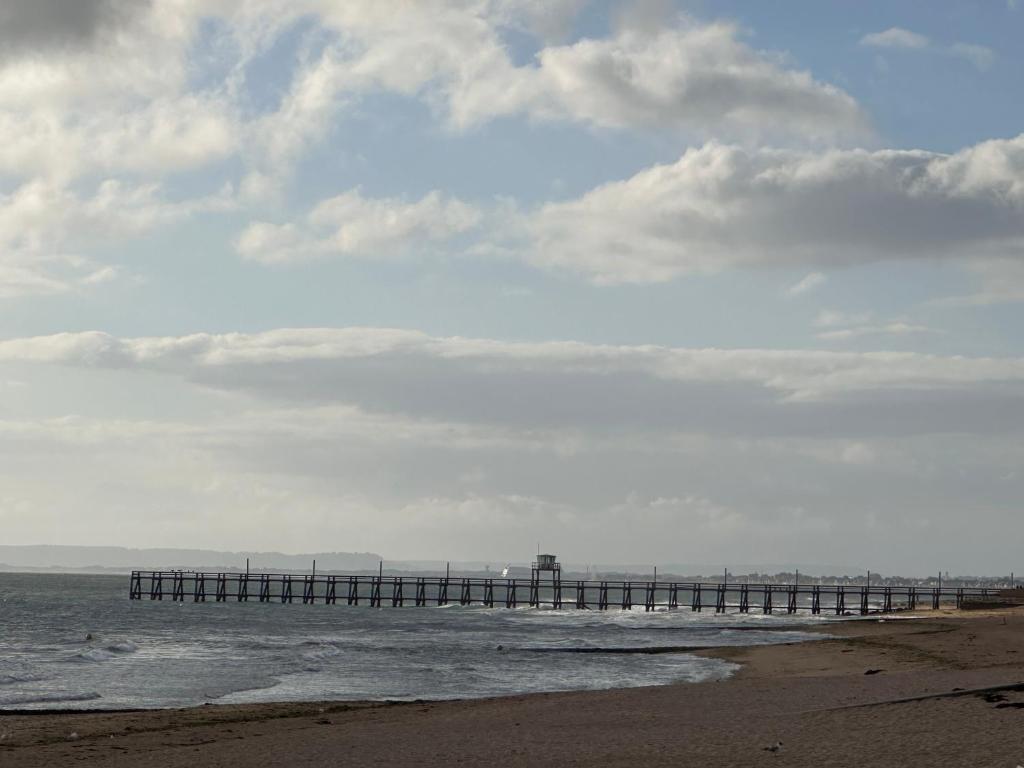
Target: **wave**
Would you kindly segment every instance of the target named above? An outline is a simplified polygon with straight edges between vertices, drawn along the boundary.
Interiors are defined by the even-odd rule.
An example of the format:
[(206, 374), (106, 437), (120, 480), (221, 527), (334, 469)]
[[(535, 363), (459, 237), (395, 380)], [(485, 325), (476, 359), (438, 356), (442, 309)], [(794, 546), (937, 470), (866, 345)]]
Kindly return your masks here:
[(12, 685), (27, 682), (34, 682), (46, 679), (44, 675), (26, 672), (24, 673), (10, 673), (0, 674), (0, 686)]
[(674, 645), (672, 646), (649, 646), (615, 647), (582, 646), (566, 647), (553, 646), (549, 647), (534, 647), (520, 648), (519, 650), (535, 653), (563, 653), (586, 654), (633, 654), (650, 655), (676, 653), (690, 653), (701, 650), (705, 650), (710, 646), (690, 645)]
[(124, 655), (135, 652), (139, 649), (135, 643), (128, 641), (116, 641), (100, 647), (94, 647), (76, 654), (70, 658), (74, 661), (103, 662)]
[(39, 693), (16, 696), (0, 697), (0, 707), (7, 707), (34, 704), (93, 701), (103, 697), (97, 692), (90, 692), (76, 693), (64, 692), (62, 693)]

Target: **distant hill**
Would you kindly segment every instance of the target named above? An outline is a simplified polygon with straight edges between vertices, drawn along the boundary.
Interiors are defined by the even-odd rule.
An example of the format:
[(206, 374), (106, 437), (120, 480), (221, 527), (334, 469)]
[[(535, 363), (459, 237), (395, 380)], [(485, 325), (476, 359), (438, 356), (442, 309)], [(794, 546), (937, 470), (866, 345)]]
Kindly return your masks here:
[(252, 569), (308, 570), (315, 558), (318, 570), (376, 570), (382, 557), (375, 553), (357, 553), (335, 552), (300, 554), (286, 554), (278, 552), (233, 552), (209, 550), (162, 548), (138, 549), (119, 547), (40, 545), (18, 546), (0, 545), (0, 569), (15, 570), (22, 568), (57, 570), (92, 570), (171, 569), (175, 568), (194, 569), (244, 569), (248, 557)]

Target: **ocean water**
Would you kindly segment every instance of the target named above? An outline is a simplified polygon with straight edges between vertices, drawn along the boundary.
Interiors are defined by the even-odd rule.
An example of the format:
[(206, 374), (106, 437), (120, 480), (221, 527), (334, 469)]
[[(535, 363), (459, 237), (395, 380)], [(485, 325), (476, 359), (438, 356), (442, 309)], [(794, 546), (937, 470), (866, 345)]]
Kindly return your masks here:
[(466, 698), (530, 692), (658, 685), (727, 677), (736, 666), (682, 652), (646, 654), (626, 650), (790, 642), (813, 637), (797, 629), (794, 617), (664, 611), (592, 611), (533, 609), (491, 609), (475, 606), (372, 608), (366, 606), (152, 601), (128, 601), (128, 576), (0, 574), (0, 709), (177, 707), (202, 704), (324, 699), (353, 700)]

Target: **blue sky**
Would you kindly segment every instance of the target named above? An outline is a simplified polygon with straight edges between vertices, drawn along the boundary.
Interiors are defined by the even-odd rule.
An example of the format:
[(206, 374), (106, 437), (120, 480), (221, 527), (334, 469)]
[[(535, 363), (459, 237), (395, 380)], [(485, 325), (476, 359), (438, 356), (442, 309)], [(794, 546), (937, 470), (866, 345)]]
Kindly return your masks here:
[[(854, 561), (855, 545), (881, 548), (879, 569), (897, 569), (910, 541), (948, 550), (965, 570), (989, 565), (980, 550), (960, 557), (946, 539), (951, 521), (968, 510), (991, 523), (1012, 518), (1022, 485), (1016, 437), (1024, 351), (1024, 100), (1020, 99), (1024, 10), (1014, 3), (636, 2), (485, 0), (399, 4), (234, 2), (151, 5), (95, 0), (47, 10), (20, 0), (8, 6), (0, 61), (0, 287), (0, 436), (20, 458), (0, 479), (0, 517), (20, 542), (318, 548), (316, 536), (231, 538), (229, 522), (256, 506), (271, 518), (281, 506), (340, 531), (365, 518), (359, 541), (336, 544), (405, 556), (516, 559), (494, 537), (524, 548), (551, 517), (556, 537), (579, 541), (575, 559), (727, 559), (667, 543), (657, 551), (598, 532), (580, 541), (572, 531), (584, 520), (646, 519), (667, 538), (695, 527), (730, 550), (730, 534), (801, 525), (800, 540), (779, 539), (775, 559)], [(471, 521), (464, 541), (400, 532), (447, 528), (455, 520)], [(137, 531), (116, 526), (117, 510), (140, 504), (147, 510)], [(850, 518), (879, 520), (877, 531), (844, 528)], [(350, 452), (371, 458), (372, 471), (353, 469)], [(703, 457), (681, 473), (674, 461), (695, 451)], [(89, 473), (73, 457), (92, 445)], [(899, 531), (879, 546), (887, 521)]]

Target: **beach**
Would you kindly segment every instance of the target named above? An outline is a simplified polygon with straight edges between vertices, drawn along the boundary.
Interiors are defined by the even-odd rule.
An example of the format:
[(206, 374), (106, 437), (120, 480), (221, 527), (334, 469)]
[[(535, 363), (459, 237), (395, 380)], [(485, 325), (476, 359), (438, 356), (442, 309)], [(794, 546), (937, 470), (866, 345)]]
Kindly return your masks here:
[(983, 612), (929, 611), (896, 617), (860, 619), (815, 628), (829, 636), (819, 641), (769, 646), (711, 649), (700, 652), (742, 665), (728, 680), (629, 689), (539, 694), (477, 700), (388, 703), (311, 703), (207, 706), (186, 709), (91, 713), (7, 713), (0, 716), (0, 764), (15, 767), (86, 764), (101, 766), (415, 766), (470, 765), (523, 766), (554, 765), (649, 766), (1016, 766), (1024, 763), (1024, 610), (1017, 608)]

